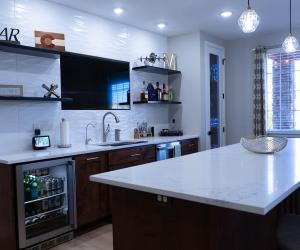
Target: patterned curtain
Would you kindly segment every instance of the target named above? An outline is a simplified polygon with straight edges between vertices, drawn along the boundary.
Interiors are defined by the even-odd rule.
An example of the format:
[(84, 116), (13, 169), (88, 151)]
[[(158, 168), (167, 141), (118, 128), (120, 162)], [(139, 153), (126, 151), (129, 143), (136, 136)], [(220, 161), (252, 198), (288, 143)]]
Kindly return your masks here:
[(265, 74), (264, 69), (265, 67), (266, 49), (262, 47), (257, 47), (255, 50), (255, 58), (254, 62), (255, 66), (254, 72), (255, 76), (254, 81), (254, 135), (257, 136), (261, 135), (265, 135), (266, 132), (265, 127)]

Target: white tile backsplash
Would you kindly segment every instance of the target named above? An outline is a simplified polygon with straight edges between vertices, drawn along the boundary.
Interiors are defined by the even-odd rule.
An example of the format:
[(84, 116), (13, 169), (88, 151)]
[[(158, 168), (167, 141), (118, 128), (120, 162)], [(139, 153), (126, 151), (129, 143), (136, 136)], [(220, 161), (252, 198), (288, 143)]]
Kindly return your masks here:
[[(144, 31), (56, 4), (40, 0), (10, 0), (1, 2), (0, 29), (6, 26), (21, 29), (19, 40), (25, 45), (34, 46), (34, 30), (64, 33), (66, 38), (66, 50), (74, 52), (127, 61), (133, 62), (141, 55), (145, 56), (152, 52), (162, 53), (167, 51), (167, 38), (153, 33)], [(89, 128), (89, 134), (100, 142), (102, 134), (102, 117), (106, 111), (61, 111), (61, 103), (0, 102), (0, 152), (3, 154), (31, 148), (31, 140), (34, 126), (39, 126), (43, 134), (50, 134), (53, 146), (59, 143), (59, 123), (62, 118), (66, 118), (70, 123), (72, 143), (84, 143), (85, 137), (85, 127), (88, 122), (97, 122), (96, 128)], [(20, 84), (24, 86), (24, 96), (43, 96), (44, 90), (40, 87), (43, 83), (47, 84), (54, 83), (60, 85), (60, 67), (59, 60), (12, 54), (0, 52), (0, 84)], [(132, 105), (131, 110), (115, 111), (121, 122), (116, 125), (112, 117), (108, 117), (107, 122), (110, 122), (112, 131), (109, 138), (113, 139), (115, 128), (121, 128), (121, 139), (133, 138), (133, 129), (138, 122), (145, 121), (155, 126), (156, 134), (160, 129), (168, 127), (168, 105)], [(138, 72), (131, 72), (131, 100), (139, 100), (139, 94), (142, 87), (142, 81), (161, 82), (166, 82), (168, 78), (157, 75)]]

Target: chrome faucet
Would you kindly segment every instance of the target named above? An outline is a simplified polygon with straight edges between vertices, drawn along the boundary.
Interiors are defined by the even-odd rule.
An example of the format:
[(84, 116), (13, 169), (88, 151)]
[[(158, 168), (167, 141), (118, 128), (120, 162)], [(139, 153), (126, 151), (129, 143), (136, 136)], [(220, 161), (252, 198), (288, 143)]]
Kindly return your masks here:
[(103, 142), (106, 142), (107, 140), (107, 135), (108, 135), (110, 131), (110, 127), (109, 123), (107, 127), (105, 127), (105, 119), (108, 114), (109, 116), (109, 114), (114, 116), (116, 123), (119, 123), (120, 121), (118, 117), (113, 113), (112, 112), (108, 112), (104, 114), (103, 119)]
[(89, 126), (92, 126), (94, 129), (96, 125), (96, 123), (88, 123), (86, 126), (86, 132), (85, 136), (86, 134), (85, 139), (85, 144), (87, 145), (93, 140), (90, 138), (88, 138), (88, 130)]

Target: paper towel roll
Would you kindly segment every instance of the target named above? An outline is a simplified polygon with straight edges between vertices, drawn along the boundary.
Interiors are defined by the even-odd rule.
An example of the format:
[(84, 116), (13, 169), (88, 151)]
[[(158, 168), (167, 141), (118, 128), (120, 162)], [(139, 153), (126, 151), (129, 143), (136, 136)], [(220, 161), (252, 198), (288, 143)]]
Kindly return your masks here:
[(60, 124), (60, 145), (63, 146), (69, 146), (70, 144), (70, 140), (69, 125), (68, 121), (67, 121), (63, 118)]

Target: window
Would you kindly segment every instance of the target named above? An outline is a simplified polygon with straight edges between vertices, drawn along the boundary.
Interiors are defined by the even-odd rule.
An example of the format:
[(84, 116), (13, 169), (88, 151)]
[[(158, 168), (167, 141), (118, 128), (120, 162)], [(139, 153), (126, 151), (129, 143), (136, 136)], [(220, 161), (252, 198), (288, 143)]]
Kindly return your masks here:
[(266, 128), (268, 133), (284, 133), (291, 134), (300, 133), (300, 51), (288, 54), (278, 50), (269, 50), (267, 53), (266, 78), (266, 97), (265, 101), (266, 113)]

